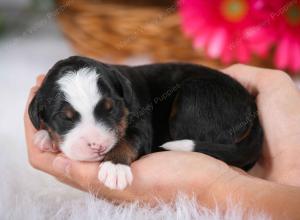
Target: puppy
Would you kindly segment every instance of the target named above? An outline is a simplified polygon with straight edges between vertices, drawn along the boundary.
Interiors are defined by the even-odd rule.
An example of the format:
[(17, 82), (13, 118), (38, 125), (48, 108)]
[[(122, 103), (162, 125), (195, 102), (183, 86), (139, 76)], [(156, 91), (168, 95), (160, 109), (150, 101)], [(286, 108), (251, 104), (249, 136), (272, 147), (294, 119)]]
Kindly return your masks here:
[(98, 178), (106, 186), (112, 189), (122, 190), (131, 184), (133, 178), (129, 165), (143, 155), (162, 150), (192, 151), (201, 152), (224, 161), (229, 164), (248, 170), (257, 160), (260, 154), (263, 136), (263, 132), (258, 120), (255, 100), (240, 84), (228, 76), (209, 68), (192, 64), (178, 63), (154, 64), (133, 67), (107, 64), (87, 58), (75, 56), (57, 62), (49, 71), (29, 107), (29, 115), (34, 126), (39, 130), (34, 138), (35, 144), (45, 151), (61, 151), (71, 159), (81, 161), (101, 161)]

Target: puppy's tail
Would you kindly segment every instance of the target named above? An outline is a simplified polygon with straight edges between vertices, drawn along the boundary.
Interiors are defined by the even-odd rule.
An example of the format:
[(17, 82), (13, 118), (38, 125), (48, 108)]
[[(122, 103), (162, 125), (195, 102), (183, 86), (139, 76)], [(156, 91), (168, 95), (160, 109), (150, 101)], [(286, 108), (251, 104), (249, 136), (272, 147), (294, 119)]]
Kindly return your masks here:
[[(255, 163), (259, 155), (253, 155), (253, 150), (250, 152), (244, 152), (248, 149), (241, 149), (241, 147), (236, 144), (219, 144), (186, 139), (184, 140), (179, 140), (167, 142), (159, 147), (168, 150), (175, 151), (196, 152), (203, 153), (223, 161), (228, 164), (239, 167), (245, 170), (250, 169)], [(259, 153), (260, 151), (256, 152)]]

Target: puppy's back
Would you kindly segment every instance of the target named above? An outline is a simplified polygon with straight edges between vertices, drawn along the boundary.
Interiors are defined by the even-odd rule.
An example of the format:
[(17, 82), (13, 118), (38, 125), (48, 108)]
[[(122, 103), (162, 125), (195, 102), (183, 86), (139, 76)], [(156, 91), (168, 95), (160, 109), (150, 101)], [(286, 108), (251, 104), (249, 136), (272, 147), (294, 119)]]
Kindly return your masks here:
[(228, 163), (245, 169), (256, 161), (260, 155), (263, 135), (262, 130), (257, 117), (257, 110), (254, 98), (237, 82), (226, 75), (219, 73), (211, 75), (200, 75), (184, 80), (173, 104), (172, 113), (170, 117), (170, 135), (173, 140), (181, 140), (186, 139), (193, 140), (194, 144), (194, 151), (202, 152), (222, 160)]

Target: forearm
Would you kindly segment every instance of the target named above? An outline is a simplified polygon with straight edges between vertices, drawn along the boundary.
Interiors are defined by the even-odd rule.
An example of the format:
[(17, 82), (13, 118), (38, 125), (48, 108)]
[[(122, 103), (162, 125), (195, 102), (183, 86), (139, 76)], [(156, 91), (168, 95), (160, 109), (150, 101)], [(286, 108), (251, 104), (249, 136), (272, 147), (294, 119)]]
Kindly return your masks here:
[(230, 200), (235, 204), (240, 204), (244, 209), (246, 214), (252, 212), (261, 212), (265, 213), (269, 215), (274, 219), (299, 219), (300, 215), (300, 188), (291, 186), (283, 185), (275, 183), (252, 177), (248, 175), (242, 175), (238, 177), (233, 179), (226, 184), (219, 183), (221, 184), (213, 189), (215, 191), (210, 193), (210, 207), (214, 202), (218, 203), (218, 206), (226, 208), (227, 203), (228, 205), (228, 200)]

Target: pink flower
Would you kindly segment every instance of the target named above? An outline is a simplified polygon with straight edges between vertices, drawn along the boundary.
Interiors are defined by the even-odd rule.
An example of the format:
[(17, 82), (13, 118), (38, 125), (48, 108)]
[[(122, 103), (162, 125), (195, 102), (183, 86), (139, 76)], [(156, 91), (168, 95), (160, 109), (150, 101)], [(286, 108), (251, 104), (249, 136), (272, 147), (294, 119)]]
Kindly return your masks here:
[(229, 63), (236, 60), (244, 63), (249, 61), (253, 52), (262, 56), (266, 56), (272, 42), (272, 39), (268, 37), (268, 41), (265, 40), (269, 30), (262, 28), (262, 21), (266, 19), (268, 15), (266, 14), (264, 9), (265, 5), (263, 0), (180, 0), (178, 3), (179, 11), (182, 18), (182, 24), (183, 30), (187, 35), (193, 39), (193, 44), (196, 49), (202, 49), (210, 58), (221, 58), (222, 63)]
[(272, 36), (276, 36), (276, 46), (275, 51), (274, 62), (276, 67), (282, 69), (288, 69), (294, 72), (300, 71), (300, 1), (294, 0), (273, 0), (270, 4), (272, 12), (271, 16), (273, 20), (270, 23), (268, 28), (272, 31)]

